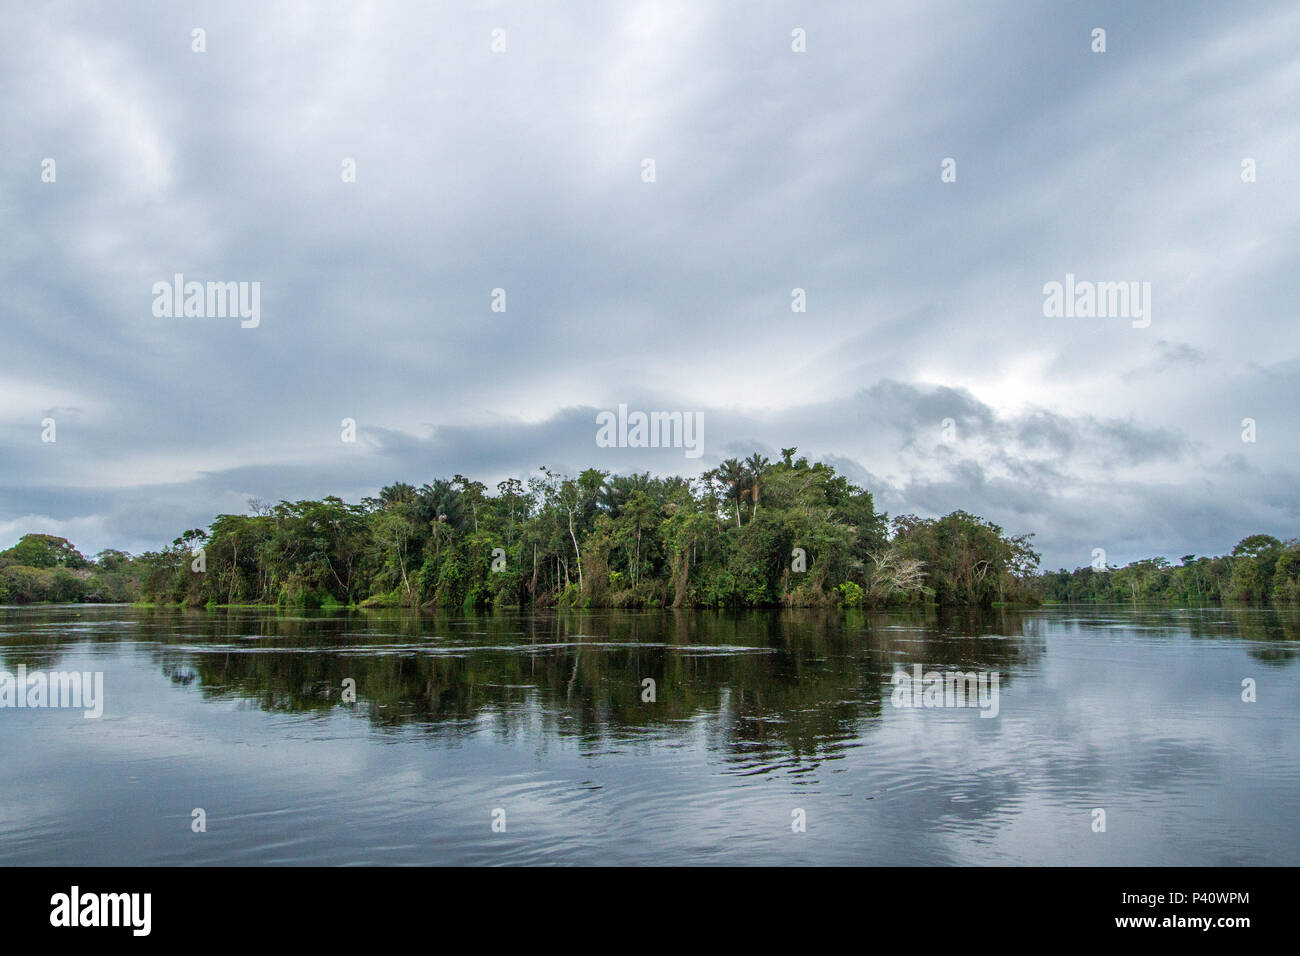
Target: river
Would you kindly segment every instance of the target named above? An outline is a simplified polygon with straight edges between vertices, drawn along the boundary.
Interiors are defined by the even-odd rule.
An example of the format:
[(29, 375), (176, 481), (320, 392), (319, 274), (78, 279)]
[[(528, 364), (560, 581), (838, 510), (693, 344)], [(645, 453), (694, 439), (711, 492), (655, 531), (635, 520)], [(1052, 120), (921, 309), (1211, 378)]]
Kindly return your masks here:
[[(39, 682), (61, 672), (103, 676), (98, 718), (83, 707), (16, 706), (17, 682), (0, 714), (0, 863), (11, 865), (364, 864), (986, 864), (1151, 865), (1300, 864), (1300, 614), (1264, 610), (1061, 607), (1019, 612), (503, 612), (474, 616), (242, 609), (191, 611), (114, 606), (0, 607), (0, 669)], [(969, 675), (954, 698), (897, 681), (920, 675)], [(955, 703), (980, 680), (986, 696)]]

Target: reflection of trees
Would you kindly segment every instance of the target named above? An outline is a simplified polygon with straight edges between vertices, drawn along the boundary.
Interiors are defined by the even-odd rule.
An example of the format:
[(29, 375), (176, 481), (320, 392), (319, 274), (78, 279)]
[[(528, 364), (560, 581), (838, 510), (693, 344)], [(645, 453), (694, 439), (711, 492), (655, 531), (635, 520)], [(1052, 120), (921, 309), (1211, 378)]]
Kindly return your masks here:
[[(1300, 657), (1300, 622), (1294, 614), (1280, 613), (1274, 610), (1250, 610), (1225, 621), (1224, 615), (1212, 611), (1203, 613), (1201, 621), (1190, 629), (1193, 637), (1234, 638), (1248, 640), (1264, 646), (1251, 647), (1246, 651), (1250, 656), (1266, 664), (1286, 664)], [(1213, 625), (1203, 622), (1218, 622)]]
[[(684, 733), (691, 722), (706, 718), (705, 731), (717, 746), (752, 754), (772, 751), (808, 758), (862, 734), (864, 723), (878, 717), (893, 668), (919, 662), (928, 667), (1001, 670), (1004, 683), (1017, 663), (1040, 652), (1039, 642), (1019, 640), (1020, 617), (993, 613), (943, 617), (921, 611), (887, 617), (809, 610), (780, 613), (615, 612), (532, 615), (502, 614), (464, 619), (394, 613), (315, 616), (234, 610), (195, 617), (173, 611), (176, 635), (155, 651), (164, 673), (176, 681), (193, 676), (205, 697), (249, 699), (268, 711), (323, 714), (339, 706), (344, 679), (356, 680), (358, 713), (380, 728), (416, 726), (436, 735), (454, 737), (488, 726), (505, 736), (565, 735), (591, 744), (612, 737)], [(656, 681), (656, 703), (641, 701), (644, 678)]]
[[(173, 609), (101, 609), (72, 619), (67, 608), (1, 613), (0, 665), (56, 670), (67, 646), (80, 640), (146, 642), (163, 675), (173, 684), (193, 686), (209, 699), (244, 699), (270, 712), (308, 715), (344, 710), (367, 720), (379, 731), (408, 727), (452, 740), (490, 727), (494, 733), (533, 740), (561, 736), (592, 744), (612, 738), (683, 737), (696, 727), (713, 746), (752, 761), (775, 755), (821, 760), (861, 735), (880, 714), (892, 671), (919, 663), (931, 670), (998, 670), (1004, 689), (1020, 669), (1048, 651), (1046, 636), (1062, 620), (1044, 613), (922, 608), (879, 614), (836, 611), (505, 613), (466, 618), (422, 616), (406, 612), (291, 612), (244, 609), (192, 613)], [(1300, 619), (1265, 611), (1229, 615), (1221, 609), (1186, 611), (1123, 609), (1112, 623), (1176, 637), (1249, 639), (1253, 656), (1266, 663), (1287, 663), (1300, 651)], [(357, 706), (340, 703), (344, 678), (356, 680)], [(642, 679), (656, 681), (656, 703), (642, 703)], [(1092, 610), (1088, 620), (1106, 626), (1105, 612)]]
[[(1285, 664), (1300, 657), (1300, 618), (1293, 611), (1268, 608), (1223, 608), (1219, 607), (1184, 609), (1149, 607), (1134, 609), (1121, 607), (1113, 610), (1115, 627), (1138, 626), (1147, 634), (1156, 637), (1203, 639), (1252, 642), (1268, 646), (1249, 647), (1245, 650), (1251, 657), (1268, 664)], [(1100, 609), (1093, 612), (1104, 615), (1108, 610)]]

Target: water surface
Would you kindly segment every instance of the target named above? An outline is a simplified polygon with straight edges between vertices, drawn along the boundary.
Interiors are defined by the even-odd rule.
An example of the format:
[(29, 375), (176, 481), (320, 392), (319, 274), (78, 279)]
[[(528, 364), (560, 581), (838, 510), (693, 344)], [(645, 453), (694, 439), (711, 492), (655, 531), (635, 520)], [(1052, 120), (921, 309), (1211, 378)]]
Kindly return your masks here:
[[(88, 721), (78, 710), (0, 709), (0, 863), (81, 865), (288, 864), (1298, 864), (1300, 856), (1300, 615), (1235, 609), (1055, 608), (1023, 613), (925, 614), (615, 612), (434, 617), (406, 613), (207, 611), (78, 606), (0, 609), (0, 669), (103, 672), (104, 716)], [(985, 719), (977, 708), (897, 708), (890, 676), (915, 664), (934, 671), (998, 672), (999, 714)], [(207, 832), (192, 832), (193, 809), (206, 811)], [(1257, 701), (1241, 700), (1245, 678), (1255, 681)], [(1106, 832), (1094, 832), (1094, 809), (1106, 810)], [(341, 698), (347, 680), (355, 681), (356, 703)], [(655, 702), (643, 701), (646, 678), (654, 680)], [(491, 828), (496, 810), (504, 811), (505, 833)], [(795, 810), (802, 810), (807, 832), (794, 832)]]

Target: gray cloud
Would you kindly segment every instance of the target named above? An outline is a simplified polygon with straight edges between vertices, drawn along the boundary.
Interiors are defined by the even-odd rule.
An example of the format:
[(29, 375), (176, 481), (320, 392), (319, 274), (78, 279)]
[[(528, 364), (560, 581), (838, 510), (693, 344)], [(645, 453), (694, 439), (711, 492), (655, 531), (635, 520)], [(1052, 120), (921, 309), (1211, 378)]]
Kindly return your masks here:
[[(425, 4), (12, 7), (0, 13), (1, 159), (0, 536), (63, 530), (83, 547), (153, 547), (248, 498), (373, 494), (383, 483), (461, 473), (494, 480), (550, 467), (687, 472), (756, 447), (830, 456), (895, 512), (970, 509), (1017, 531), (1036, 531), (1050, 563), (1085, 563), (1093, 545), (1115, 558), (1220, 550), (1252, 530), (1296, 533), (1300, 332), (1294, 322), (1300, 78), (1293, 68), (1300, 13), (1281, 1), (1233, 11), (1108, 3), (1078, 11), (1049, 5), (921, 3), (885, 14), (857, 6), (541, 3), (434, 10)], [(594, 412), (618, 405), (705, 412), (706, 457), (594, 447)], [(263, 323), (153, 317), (151, 284), (180, 272), (193, 279), (261, 281)], [(1153, 283), (1153, 321), (1044, 319), (1041, 288), (1065, 276)], [(338, 423), (356, 418), (362, 441), (343, 446)], [(58, 443), (40, 442), (41, 418), (58, 419)], [(1109, 31), (1105, 55), (1087, 49), (1095, 25)], [(807, 29), (808, 53), (790, 53), (790, 30)], [(958, 182), (939, 182), (940, 160), (957, 159)], [(494, 27), (506, 28), (508, 53), (489, 52)], [(1257, 160), (1258, 182), (1240, 182), (1242, 157)], [(57, 159), (57, 183), (40, 182), (42, 158)], [(190, 52), (193, 27), (207, 29), (207, 53)], [(793, 288), (806, 289), (808, 312), (790, 312)], [(508, 312), (488, 310), (496, 287), (507, 289)], [(357, 160), (357, 183), (340, 181), (345, 157)], [(644, 157), (656, 159), (657, 182), (640, 181)], [(1257, 421), (1257, 443), (1240, 441), (1245, 417)]]

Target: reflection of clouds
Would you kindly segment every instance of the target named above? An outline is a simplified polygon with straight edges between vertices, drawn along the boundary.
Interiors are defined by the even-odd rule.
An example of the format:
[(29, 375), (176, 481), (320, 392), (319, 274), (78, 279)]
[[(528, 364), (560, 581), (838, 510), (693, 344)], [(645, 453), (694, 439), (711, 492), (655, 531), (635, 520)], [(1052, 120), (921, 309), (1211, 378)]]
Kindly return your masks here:
[[(1, 853), (11, 860), (89, 862), (522, 862), (1159, 863), (1294, 863), (1294, 821), (1300, 818), (1300, 681), (1295, 668), (1261, 669), (1244, 634), (1277, 618), (1249, 611), (1051, 610), (988, 617), (983, 639), (968, 614), (921, 622), (914, 613), (871, 619), (815, 614), (502, 616), (452, 620), (405, 615), (191, 614), (87, 608), (4, 612), (0, 631), (30, 635), (18, 653), (52, 642), (62, 669), (105, 670), (106, 713), (99, 722), (32, 714), (0, 724), (10, 774), (0, 781)], [(999, 718), (982, 720), (976, 709), (894, 709), (887, 704), (887, 677), (897, 661), (1001, 671)], [(318, 695), (346, 673), (358, 678), (359, 705), (344, 709)], [(211, 829), (202, 840), (189, 840), (189, 810), (207, 809)], [(689, 655), (694, 644), (767, 649), (768, 653)], [(1239, 702), (1241, 675), (1258, 675), (1260, 703)], [(639, 676), (657, 674), (658, 704), (641, 705)], [(490, 840), (490, 812), (507, 808), (507, 838)], [(805, 808), (810, 829), (791, 844), (791, 808)], [(1090, 832), (1091, 808), (1107, 809), (1107, 834)], [(456, 646), (458, 657), (422, 653), (440, 640)]]

